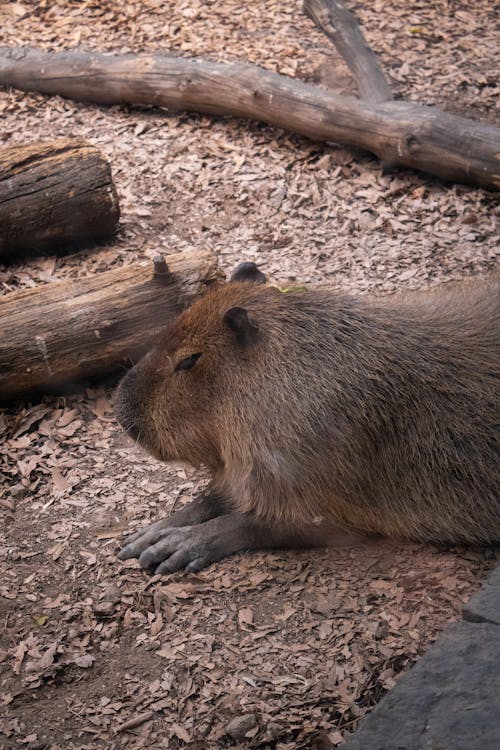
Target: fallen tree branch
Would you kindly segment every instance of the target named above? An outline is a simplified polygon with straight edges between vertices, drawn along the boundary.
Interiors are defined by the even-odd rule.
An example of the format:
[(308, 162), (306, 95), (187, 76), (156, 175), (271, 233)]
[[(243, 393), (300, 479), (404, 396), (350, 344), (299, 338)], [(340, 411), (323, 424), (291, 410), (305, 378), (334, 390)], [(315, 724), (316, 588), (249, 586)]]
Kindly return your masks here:
[(344, 59), (354, 77), (358, 90), (361, 99), (372, 102), (380, 102), (392, 100), (392, 95), (390, 87), (374, 53), (368, 45), (359, 27), (356, 16), (350, 11), (338, 0), (304, 0), (304, 11), (323, 32), (331, 39), (339, 53)]
[(209, 286), (222, 278), (215, 256), (207, 251), (156, 258), (154, 263), (137, 263), (78, 280), (55, 282), (37, 288), (9, 293), (0, 299), (0, 401), (42, 390), (58, 388), (63, 384), (75, 383), (90, 377), (105, 376), (122, 367), (127, 360), (142, 355), (165, 325), (180, 308), (190, 303)]
[(33, 144), (0, 149), (0, 257), (14, 258), (22, 252), (33, 252), (49, 248), (54, 251), (91, 243), (114, 234), (119, 218), (119, 207), (118, 198), (108, 163), (96, 148), (85, 142), (70, 140), (59, 140), (54, 142)]
[(159, 55), (109, 55), (81, 52), (52, 53), (28, 48), (0, 49), (0, 84), (104, 104), (156, 105), (176, 109), (255, 119), (287, 129), (316, 140), (336, 142), (361, 148), (375, 154), (388, 165), (397, 165), (423, 171), (447, 180), (474, 184), (497, 190), (500, 186), (500, 130), (492, 126), (442, 112), (435, 108), (399, 101), (372, 103), (336, 95), (317, 87), (247, 64), (219, 64)]

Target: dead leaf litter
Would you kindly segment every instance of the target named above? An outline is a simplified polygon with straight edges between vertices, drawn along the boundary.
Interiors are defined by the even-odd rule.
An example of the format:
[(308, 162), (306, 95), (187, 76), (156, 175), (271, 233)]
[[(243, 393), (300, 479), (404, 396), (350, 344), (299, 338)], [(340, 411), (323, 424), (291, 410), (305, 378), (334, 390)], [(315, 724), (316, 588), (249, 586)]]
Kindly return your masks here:
[[(205, 478), (184, 468), (162, 466), (130, 443), (112, 419), (111, 386), (100, 386), (0, 411), (1, 471), (0, 513), (5, 534), (0, 547), (0, 744), (7, 749), (184, 748), (335, 748), (454, 618), (493, 565), (480, 550), (385, 543), (368, 549), (246, 555), (223, 561), (196, 575), (150, 578), (133, 561), (118, 563), (115, 554), (124, 532), (142, 526), (192, 498)], [(35, 257), (0, 269), (0, 293), (93, 274), (140, 258), (203, 247), (216, 251), (226, 272), (242, 259), (255, 261), (278, 283), (302, 282), (362, 292), (422, 287), (498, 268), (498, 198), (478, 189), (442, 184), (410, 172), (384, 174), (376, 159), (335, 145), (317, 144), (259, 123), (125, 107), (105, 108), (11, 90), (0, 91), (0, 140), (7, 145), (71, 135), (91, 140), (110, 160), (121, 203), (122, 221), (116, 242), (63, 257)], [(218, 2), (29, 1), (0, 3), (0, 43), (58, 49), (79, 47), (119, 52), (169, 50), (220, 61), (249, 60), (270, 69), (352, 94), (352, 82), (336, 52), (295, 4)], [(351, 3), (397, 94), (498, 124), (497, 43), (493, 5), (489, 2), (387, 3)]]

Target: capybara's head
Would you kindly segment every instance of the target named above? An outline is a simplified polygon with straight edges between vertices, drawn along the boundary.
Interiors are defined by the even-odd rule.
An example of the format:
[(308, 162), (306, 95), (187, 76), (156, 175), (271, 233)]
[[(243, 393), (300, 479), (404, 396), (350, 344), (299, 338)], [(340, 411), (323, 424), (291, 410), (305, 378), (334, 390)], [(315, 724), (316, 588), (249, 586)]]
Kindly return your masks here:
[(266, 336), (253, 314), (263, 297), (279, 295), (280, 291), (264, 286), (265, 277), (253, 263), (241, 263), (233, 274), (229, 283), (211, 290), (168, 325), (152, 350), (129, 371), (120, 383), (115, 396), (115, 414), (130, 435), (153, 455), (163, 461), (180, 460), (195, 465), (203, 464), (216, 471), (219, 461), (219, 436), (224, 427), (223, 421), (231, 417), (231, 407), (227, 395), (235, 389), (240, 393), (252, 387), (252, 362), (265, 345)]

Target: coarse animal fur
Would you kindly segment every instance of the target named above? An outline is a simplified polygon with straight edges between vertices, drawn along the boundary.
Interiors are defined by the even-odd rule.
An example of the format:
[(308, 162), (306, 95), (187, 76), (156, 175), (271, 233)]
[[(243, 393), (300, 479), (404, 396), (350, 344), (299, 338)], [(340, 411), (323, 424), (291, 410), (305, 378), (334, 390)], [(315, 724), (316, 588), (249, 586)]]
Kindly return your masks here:
[(500, 541), (500, 276), (489, 279), (444, 285), (426, 292), (384, 297), (360, 297), (318, 290), (285, 292), (267, 285), (236, 280), (209, 291), (167, 327), (153, 350), (127, 374), (119, 390), (116, 410), (121, 421), (146, 449), (163, 461), (180, 460), (209, 467), (213, 490), (231, 508), (273, 524), (301, 524), (323, 517), (343, 528), (414, 540), (453, 543), (490, 543)]

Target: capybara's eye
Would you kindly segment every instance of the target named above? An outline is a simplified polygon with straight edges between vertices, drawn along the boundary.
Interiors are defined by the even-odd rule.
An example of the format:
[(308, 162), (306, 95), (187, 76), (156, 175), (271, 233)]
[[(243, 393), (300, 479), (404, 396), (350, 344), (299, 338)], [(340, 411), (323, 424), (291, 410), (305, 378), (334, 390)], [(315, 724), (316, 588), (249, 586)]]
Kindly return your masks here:
[(201, 356), (203, 354), (200, 352), (198, 353), (192, 354), (180, 360), (176, 365), (173, 372), (183, 371), (191, 369), (195, 364)]

